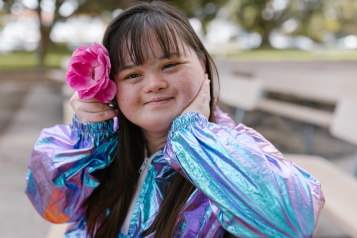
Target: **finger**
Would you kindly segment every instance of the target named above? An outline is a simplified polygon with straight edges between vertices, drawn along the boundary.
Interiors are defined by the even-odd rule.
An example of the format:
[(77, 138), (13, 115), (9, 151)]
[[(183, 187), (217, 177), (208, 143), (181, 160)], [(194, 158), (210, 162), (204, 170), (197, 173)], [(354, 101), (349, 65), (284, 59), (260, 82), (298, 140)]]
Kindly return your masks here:
[(115, 110), (116, 109), (106, 104), (98, 102), (86, 103), (80, 102), (78, 101), (73, 103), (75, 112), (81, 111), (86, 112), (95, 113), (103, 111), (111, 110)]
[(203, 104), (209, 103), (210, 99), (210, 80), (206, 79), (204, 83), (204, 85), (202, 85), (202, 88), (199, 96), (198, 97), (200, 101), (201, 99)]
[(99, 102), (99, 101), (93, 98), (87, 100), (79, 99), (78, 100), (78, 101), (86, 103)]
[(91, 113), (82, 111), (79, 111), (76, 115), (79, 120), (85, 123), (94, 123), (101, 122), (112, 119), (118, 115), (118, 110), (112, 110), (108, 111), (104, 111), (95, 113)]
[(204, 79), (201, 84), (200, 90), (198, 94), (202, 91), (202, 87), (203, 88), (205, 83), (206, 83), (208, 75), (206, 73), (204, 76)]
[(106, 103), (108, 104), (117, 105), (117, 101), (115, 100), (110, 100)]
[(70, 102), (71, 104), (77, 101), (86, 103), (91, 102), (99, 102), (93, 98), (88, 100), (84, 100), (79, 98), (78, 92), (76, 91), (72, 96), (70, 100)]
[[(95, 99), (96, 98), (92, 98), (87, 100), (79, 99), (79, 101), (86, 102), (101, 102)], [(108, 104), (117, 105), (117, 101), (115, 100), (107, 100), (109, 101), (105, 103), (107, 104), (110, 105)]]
[(210, 92), (209, 94), (210, 90), (210, 81), (207, 79), (206, 79), (203, 81), (203, 85), (202, 83), (201, 88), (198, 96), (201, 95), (202, 95), (203, 98), (206, 98), (208, 93), (209, 96)]
[(93, 102), (91, 103), (83, 103), (80, 105), (81, 109), (82, 110), (88, 112), (96, 113), (98, 112), (111, 110), (115, 110), (116, 109), (112, 107), (107, 104), (106, 104), (99, 102)]
[(93, 122), (100, 122), (112, 119), (112, 118), (117, 116), (118, 114), (118, 110), (112, 110), (108, 111), (104, 111), (95, 113), (89, 113), (90, 121)]

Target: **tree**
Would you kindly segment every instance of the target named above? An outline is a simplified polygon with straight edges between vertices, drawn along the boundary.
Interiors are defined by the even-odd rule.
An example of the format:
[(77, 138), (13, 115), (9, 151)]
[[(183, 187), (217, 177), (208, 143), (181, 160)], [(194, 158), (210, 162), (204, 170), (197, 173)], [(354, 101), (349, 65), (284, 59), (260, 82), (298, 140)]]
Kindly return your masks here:
[[(47, 52), (48, 48), (51, 43), (50, 37), (50, 33), (55, 23), (59, 21), (63, 20), (69, 17), (77, 11), (80, 13), (85, 13), (93, 15), (100, 15), (101, 12), (106, 9), (122, 7), (130, 2), (133, 2), (133, 0), (123, 0), (119, 1), (111, 0), (100, 0), (102, 1), (86, 0), (37, 0), (37, 4), (33, 4), (33, 6), (38, 6), (31, 9), (36, 11), (38, 16), (39, 22), (39, 29), (41, 37), (38, 49), (39, 66), (42, 68), (44, 65), (44, 59)], [(22, 3), (22, 1), (10, 0), (3, 0), (6, 4), (6, 9), (9, 13), (11, 8), (15, 4), (21, 4), (22, 7), (29, 8), (28, 6)], [(64, 4), (68, 4), (66, 5), (72, 4), (72, 10), (68, 10), (70, 11), (68, 15), (62, 14), (60, 9)], [(52, 12), (46, 12), (46, 5), (51, 2), (53, 6)]]
[[(64, 20), (74, 14), (85, 14), (93, 16), (99, 16), (104, 12), (110, 12), (118, 8), (124, 8), (129, 5), (139, 1), (140, 0), (60, 0), (33, 0), (37, 2), (32, 9), (36, 11), (39, 19), (39, 29), (41, 37), (40, 43), (38, 49), (39, 66), (42, 68), (44, 65), (44, 59), (49, 46), (51, 44), (50, 33), (56, 22)], [(188, 17), (198, 17), (201, 21), (202, 19), (204, 30), (207, 23), (214, 18), (218, 9), (228, 0), (198, 0), (194, 1), (190, 0), (172, 0), (174, 1), (166, 0), (178, 8)], [(8, 13), (14, 4), (21, 5), (25, 8), (29, 6), (23, 5), (23, 1), (11, 0), (3, 0), (6, 4), (6, 10)], [(51, 20), (46, 19), (46, 2), (52, 2), (53, 6), (52, 16)], [(65, 4), (72, 4), (73, 9), (68, 15), (64, 14), (61, 14), (61, 8)], [(48, 17), (48, 11), (47, 13), (47, 19)]]
[(357, 34), (357, 1), (353, 0), (341, 0), (337, 1), (331, 0), (324, 0), (320, 2), (320, 7), (312, 13), (310, 18), (305, 18), (300, 19), (301, 25), (294, 33), (308, 36), (312, 39), (318, 42), (322, 41), (326, 33), (332, 33), (339, 36), (344, 36), (348, 35)]
[(180, 10), (181, 10), (184, 15), (189, 18), (193, 18), (194, 17), (199, 19), (202, 23), (203, 30), (206, 34), (206, 28), (208, 23), (215, 18), (218, 12), (218, 10), (226, 4), (227, 4), (228, 0), (172, 0), (174, 1), (169, 1), (169, 2)]
[(261, 47), (271, 47), (269, 40), (269, 36), (273, 30), (281, 28), (283, 23), (290, 19), (299, 19), (303, 21), (309, 21), (316, 11), (321, 8), (320, 1), (316, 0), (230, 0), (227, 8), (230, 9), (231, 19), (239, 24), (248, 31), (253, 31), (259, 33), (262, 37), (262, 42)]

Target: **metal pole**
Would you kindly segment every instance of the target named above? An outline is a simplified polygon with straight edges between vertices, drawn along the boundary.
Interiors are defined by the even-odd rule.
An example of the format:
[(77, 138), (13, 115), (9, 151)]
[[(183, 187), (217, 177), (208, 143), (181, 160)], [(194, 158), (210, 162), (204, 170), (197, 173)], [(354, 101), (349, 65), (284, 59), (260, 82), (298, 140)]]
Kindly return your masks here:
[(236, 122), (236, 123), (240, 124), (238, 123), (242, 123), (245, 115), (245, 111), (241, 109), (237, 108), (236, 107), (234, 114), (234, 115)]
[(313, 125), (309, 124), (305, 124), (305, 132), (304, 130), (305, 138), (305, 153), (308, 154), (313, 154), (313, 150), (314, 146), (313, 145), (314, 129), (315, 129)]
[[(314, 129), (315, 131), (314, 125), (307, 123), (305, 125), (305, 153), (310, 155), (313, 154), (314, 147), (313, 143), (314, 133)], [(304, 103), (306, 107), (311, 108), (313, 108), (314, 104), (314, 102), (310, 101), (305, 101)]]
[(357, 149), (354, 157), (355, 159), (355, 163), (354, 168), (352, 172), (353, 176), (356, 177), (357, 177)]

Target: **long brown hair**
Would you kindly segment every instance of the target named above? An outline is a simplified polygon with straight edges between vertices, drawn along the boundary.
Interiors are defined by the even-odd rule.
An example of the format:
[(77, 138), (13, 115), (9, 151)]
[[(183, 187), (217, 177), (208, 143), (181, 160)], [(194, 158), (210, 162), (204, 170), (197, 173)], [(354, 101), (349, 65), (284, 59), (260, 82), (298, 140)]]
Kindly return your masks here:
[[(130, 55), (132, 61), (137, 65), (144, 64), (150, 50), (152, 50), (149, 34), (154, 33), (165, 55), (169, 58), (172, 48), (179, 54), (178, 39), (196, 52), (199, 57), (206, 57), (206, 72), (211, 80), (211, 99), (213, 99), (214, 85), (218, 83), (218, 77), (216, 66), (188, 21), (177, 9), (165, 3), (158, 1), (139, 3), (123, 11), (110, 23), (105, 32), (103, 40), (103, 44), (109, 52), (112, 67), (111, 76), (119, 71), (125, 63), (126, 55)], [(117, 156), (110, 165), (101, 172), (101, 184), (97, 187), (84, 204), (87, 208), (86, 213), (87, 233), (92, 238), (113, 238), (118, 235), (127, 213), (136, 188), (139, 175), (138, 171), (144, 159), (145, 139), (139, 126), (135, 125), (126, 118), (119, 109), (118, 119), (119, 123)], [(192, 184), (178, 173), (176, 173), (160, 207), (159, 212), (150, 228), (143, 232), (143, 237), (156, 231), (155, 237), (173, 237), (176, 223), (182, 208), (195, 188)], [(211, 100), (210, 105), (211, 112), (209, 120), (214, 123), (214, 100)], [(150, 47), (146, 47), (149, 42)]]

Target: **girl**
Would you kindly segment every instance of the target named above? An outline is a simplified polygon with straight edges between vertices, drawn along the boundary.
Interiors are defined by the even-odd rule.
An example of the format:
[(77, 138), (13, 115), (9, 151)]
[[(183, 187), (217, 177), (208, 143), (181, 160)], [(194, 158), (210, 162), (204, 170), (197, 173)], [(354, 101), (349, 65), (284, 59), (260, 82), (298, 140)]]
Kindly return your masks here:
[[(124, 11), (114, 19), (105, 31), (103, 44), (108, 51), (112, 67), (110, 76), (117, 86), (116, 100), (108, 103), (117, 105), (117, 109), (95, 100), (80, 100), (77, 93), (71, 98), (71, 104), (75, 111), (73, 122), (69, 127), (60, 125), (42, 131), (31, 155), (26, 193), (37, 210), (46, 220), (56, 223), (72, 222), (64, 237), (114, 238), (145, 237), (167, 238), (172, 237), (222, 237), (226, 234), (242, 237), (312, 237), (324, 201), (319, 182), (293, 163), (286, 161), (278, 151), (257, 132), (241, 124), (236, 125), (232, 119), (215, 105), (216, 70), (212, 60), (186, 18), (172, 7), (162, 2), (155, 1), (151, 3), (140, 3)], [(111, 118), (118, 116), (119, 129), (115, 132)]]

